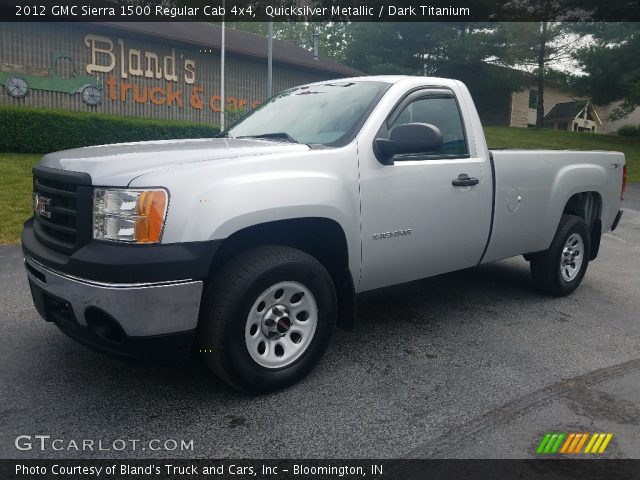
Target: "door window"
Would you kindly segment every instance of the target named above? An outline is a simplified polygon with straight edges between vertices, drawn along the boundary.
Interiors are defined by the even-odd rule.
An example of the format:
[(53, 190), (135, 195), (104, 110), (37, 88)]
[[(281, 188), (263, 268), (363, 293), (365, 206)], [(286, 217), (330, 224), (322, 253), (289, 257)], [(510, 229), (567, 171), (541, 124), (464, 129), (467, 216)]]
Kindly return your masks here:
[[(465, 136), (461, 115), (455, 98), (447, 96), (448, 97), (425, 97), (419, 98), (408, 104), (389, 127), (389, 133), (398, 126), (409, 123), (424, 123), (433, 125), (441, 131), (443, 138), (442, 148), (436, 152), (431, 152), (427, 155), (423, 154), (418, 156), (422, 158), (463, 157), (468, 156), (469, 152)], [(415, 159), (416, 154), (409, 155), (397, 155), (396, 159)]]

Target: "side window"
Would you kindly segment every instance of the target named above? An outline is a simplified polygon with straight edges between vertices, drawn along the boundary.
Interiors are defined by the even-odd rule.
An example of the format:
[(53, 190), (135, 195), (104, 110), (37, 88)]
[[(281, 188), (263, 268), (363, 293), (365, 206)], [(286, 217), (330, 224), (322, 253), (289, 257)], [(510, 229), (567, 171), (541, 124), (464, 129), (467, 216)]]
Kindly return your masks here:
[(529, 91), (529, 97), (528, 104), (530, 109), (536, 109), (537, 107), (538, 95), (538, 91), (533, 89)]
[(443, 136), (443, 146), (438, 152), (429, 152), (429, 157), (446, 156), (463, 156), (469, 153), (461, 117), (456, 100), (452, 97), (434, 97), (419, 98), (408, 104), (389, 127), (389, 133), (397, 126), (409, 123), (425, 123), (433, 125), (439, 128)]

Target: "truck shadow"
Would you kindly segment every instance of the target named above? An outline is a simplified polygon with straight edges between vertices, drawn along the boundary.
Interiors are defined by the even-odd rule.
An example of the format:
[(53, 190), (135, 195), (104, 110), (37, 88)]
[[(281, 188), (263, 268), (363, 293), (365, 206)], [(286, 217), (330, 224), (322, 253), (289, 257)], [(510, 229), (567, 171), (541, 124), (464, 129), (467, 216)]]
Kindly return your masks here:
[[(462, 325), (480, 322), (485, 318), (494, 319), (500, 312), (515, 308), (521, 303), (543, 302), (545, 297), (534, 290), (530, 278), (528, 264), (522, 260), (508, 260), (494, 263), (364, 293), (358, 296), (358, 316), (353, 329), (337, 329), (328, 355), (341, 357), (343, 348), (351, 352), (357, 351), (356, 342), (360, 347), (370, 342), (376, 343), (378, 348), (384, 349), (384, 341), (391, 343), (405, 333), (403, 326), (409, 324), (420, 329), (431, 338), (437, 338), (442, 326), (453, 322)], [(176, 364), (171, 357), (165, 361), (144, 362), (133, 360), (117, 359), (87, 350), (79, 345), (78, 352), (73, 351), (73, 356), (96, 355), (103, 366), (115, 376), (119, 370), (134, 380), (138, 374), (148, 380), (154, 377), (162, 377), (162, 384), (175, 383), (184, 387), (188, 384), (192, 393), (205, 391), (223, 391), (232, 397), (245, 396), (230, 389), (207, 369), (199, 355), (195, 352), (189, 357), (181, 357)], [(144, 378), (137, 378), (139, 382), (145, 383)], [(72, 368), (80, 368), (84, 361)], [(338, 358), (338, 362), (344, 363), (344, 358)]]
[(534, 301), (544, 297), (535, 291), (530, 276), (528, 263), (523, 260), (507, 260), (485, 265), (364, 293), (358, 296), (358, 322), (367, 324), (403, 321), (423, 323), (436, 314), (446, 317), (464, 312), (473, 312), (475, 317), (495, 313), (495, 309), (524, 300)]

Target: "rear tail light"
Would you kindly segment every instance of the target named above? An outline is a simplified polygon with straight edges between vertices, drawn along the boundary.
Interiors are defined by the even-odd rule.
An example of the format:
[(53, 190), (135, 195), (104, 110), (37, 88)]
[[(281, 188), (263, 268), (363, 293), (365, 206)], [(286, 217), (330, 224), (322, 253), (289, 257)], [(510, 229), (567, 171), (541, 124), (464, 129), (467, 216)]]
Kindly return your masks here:
[(627, 180), (627, 167), (626, 163), (623, 167), (622, 185), (621, 190), (621, 200), (624, 200), (624, 194), (626, 190)]

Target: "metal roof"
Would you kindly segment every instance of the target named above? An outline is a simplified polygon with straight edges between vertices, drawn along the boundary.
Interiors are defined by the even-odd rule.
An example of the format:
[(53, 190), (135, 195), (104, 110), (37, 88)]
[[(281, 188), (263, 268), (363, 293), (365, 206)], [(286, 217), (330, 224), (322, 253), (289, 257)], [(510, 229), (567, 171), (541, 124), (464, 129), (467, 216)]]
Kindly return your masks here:
[[(221, 27), (216, 25), (192, 22), (168, 22), (164, 23), (140, 22), (95, 22), (94, 25), (186, 44), (202, 49), (208, 49), (221, 50)], [(335, 73), (344, 76), (362, 76), (362, 72), (322, 56), (315, 60), (311, 52), (285, 41), (273, 39), (273, 62), (316, 71)], [(267, 59), (267, 38), (257, 35), (232, 29), (226, 27), (225, 34), (225, 52), (261, 59)]]

